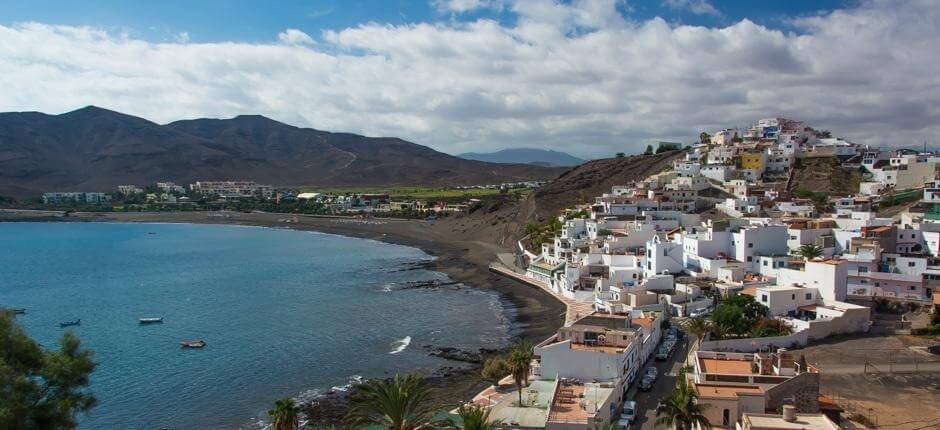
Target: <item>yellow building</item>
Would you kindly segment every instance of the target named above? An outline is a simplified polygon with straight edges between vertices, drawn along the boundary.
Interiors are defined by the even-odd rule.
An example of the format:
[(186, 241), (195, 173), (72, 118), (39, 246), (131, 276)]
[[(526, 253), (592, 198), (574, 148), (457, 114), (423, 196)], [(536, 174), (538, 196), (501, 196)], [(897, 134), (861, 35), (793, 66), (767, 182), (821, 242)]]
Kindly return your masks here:
[(764, 170), (764, 162), (765, 160), (764, 153), (760, 152), (747, 152), (739, 154), (741, 162), (740, 169)]

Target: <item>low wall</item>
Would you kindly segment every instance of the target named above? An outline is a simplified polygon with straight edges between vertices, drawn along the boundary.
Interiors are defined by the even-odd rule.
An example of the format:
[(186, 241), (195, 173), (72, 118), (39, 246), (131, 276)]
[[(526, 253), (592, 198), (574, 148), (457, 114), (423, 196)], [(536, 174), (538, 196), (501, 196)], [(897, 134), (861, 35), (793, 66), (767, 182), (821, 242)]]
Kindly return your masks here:
[(788, 348), (795, 345), (804, 346), (809, 342), (823, 339), (832, 335), (864, 332), (868, 332), (870, 326), (869, 319), (869, 309), (865, 308), (860, 310), (853, 309), (846, 312), (842, 317), (830, 319), (821, 319), (808, 321), (786, 320), (798, 331), (786, 336), (719, 340), (702, 342), (701, 349), (707, 351), (728, 351), (753, 352), (772, 347)]

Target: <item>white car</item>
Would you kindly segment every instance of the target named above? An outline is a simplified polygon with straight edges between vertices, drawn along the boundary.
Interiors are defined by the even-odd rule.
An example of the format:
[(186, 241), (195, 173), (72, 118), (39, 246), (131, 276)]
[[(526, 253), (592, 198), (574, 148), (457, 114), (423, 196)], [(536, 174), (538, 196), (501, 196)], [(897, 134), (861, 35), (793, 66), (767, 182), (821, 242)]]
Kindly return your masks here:
[(634, 421), (636, 412), (636, 401), (625, 401), (623, 405), (623, 410), (620, 417), (620, 423), (626, 422), (628, 429), (630, 424)]

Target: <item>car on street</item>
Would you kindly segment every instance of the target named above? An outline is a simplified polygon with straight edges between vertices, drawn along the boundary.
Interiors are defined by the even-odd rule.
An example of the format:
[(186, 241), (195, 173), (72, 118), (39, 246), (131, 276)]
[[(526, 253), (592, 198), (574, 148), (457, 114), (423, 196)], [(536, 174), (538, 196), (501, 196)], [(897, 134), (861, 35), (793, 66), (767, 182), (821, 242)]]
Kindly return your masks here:
[(636, 416), (636, 401), (625, 401), (623, 405), (623, 409), (620, 417), (620, 421), (622, 422), (626, 421), (628, 427), (634, 420)]
[(660, 346), (658, 350), (656, 350), (656, 360), (659, 361), (665, 361), (669, 359), (669, 349), (664, 345)]
[(645, 372), (645, 376), (651, 378), (654, 382), (658, 377), (658, 370), (657, 368), (653, 366), (648, 366), (650, 367), (647, 367)]
[(652, 389), (653, 383), (654, 381), (650, 378), (648, 376), (644, 376), (639, 385), (639, 390), (642, 391), (649, 391)]

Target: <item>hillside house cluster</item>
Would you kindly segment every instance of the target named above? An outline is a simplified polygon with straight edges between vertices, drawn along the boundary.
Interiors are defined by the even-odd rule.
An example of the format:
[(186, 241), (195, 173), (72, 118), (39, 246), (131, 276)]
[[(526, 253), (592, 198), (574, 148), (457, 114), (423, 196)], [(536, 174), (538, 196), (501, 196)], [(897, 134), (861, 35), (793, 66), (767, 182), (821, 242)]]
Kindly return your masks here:
[[(863, 305), (877, 298), (928, 303), (940, 281), (940, 179), (936, 176), (939, 157), (927, 152), (873, 150), (813, 129), (800, 121), (768, 117), (745, 129), (722, 129), (690, 148), (666, 170), (636, 182), (615, 186), (592, 201), (559, 213), (556, 234), (537, 243), (520, 240), (517, 274), (572, 304), (589, 305), (593, 313), (579, 316), (537, 347), (532, 403), (544, 402), (544, 414), (534, 417), (507, 396), (492, 411), (512, 428), (586, 429), (598, 423), (616, 421), (616, 410), (655, 350), (662, 330), (638, 322), (650, 317), (654, 327), (671, 318), (707, 315), (720, 300), (746, 294), (766, 308), (766, 317), (790, 328), (790, 335), (703, 340), (689, 359), (694, 369), (688, 376), (714, 428), (758, 428), (804, 422), (824, 428), (836, 428), (819, 396), (819, 371), (786, 349), (839, 334), (868, 332), (871, 322), (871, 308)], [(836, 160), (840, 168), (865, 170), (856, 194), (829, 198), (824, 206), (816, 199), (790, 196), (786, 187), (797, 162), (818, 156)], [(874, 211), (883, 200), (899, 192), (915, 193), (920, 202), (896, 217), (881, 217)], [(603, 403), (580, 402), (575, 408), (562, 401), (571, 385), (600, 394), (600, 388), (589, 384), (603, 385)], [(577, 420), (554, 410), (577, 410)]]

